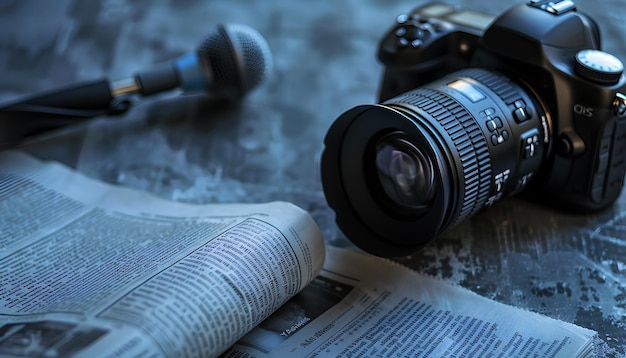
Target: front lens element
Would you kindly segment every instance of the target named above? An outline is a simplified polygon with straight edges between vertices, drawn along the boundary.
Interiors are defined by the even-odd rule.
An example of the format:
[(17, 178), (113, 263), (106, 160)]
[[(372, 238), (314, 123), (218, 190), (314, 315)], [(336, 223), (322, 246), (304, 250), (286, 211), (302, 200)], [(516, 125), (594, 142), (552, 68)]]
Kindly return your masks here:
[(388, 198), (397, 204), (414, 209), (420, 209), (427, 208), (432, 200), (436, 190), (434, 175), (435, 169), (430, 159), (411, 143), (406, 140), (395, 135), (383, 137), (376, 145), (376, 165), (379, 181)]

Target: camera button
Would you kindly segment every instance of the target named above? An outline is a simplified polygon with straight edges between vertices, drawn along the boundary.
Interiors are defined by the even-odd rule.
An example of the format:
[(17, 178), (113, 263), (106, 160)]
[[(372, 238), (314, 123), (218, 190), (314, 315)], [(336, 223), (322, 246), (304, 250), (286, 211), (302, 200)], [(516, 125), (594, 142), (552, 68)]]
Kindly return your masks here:
[(499, 133), (493, 134), (491, 137), (491, 141), (494, 146), (504, 143), (509, 137), (509, 134), (507, 130), (504, 130)]
[(530, 119), (531, 115), (529, 111), (527, 109), (526, 105), (524, 101), (520, 99), (521, 100), (516, 100), (513, 104), (515, 108), (513, 112), (513, 115), (517, 123), (519, 123), (527, 120)]
[(398, 16), (397, 15), (396, 22), (399, 24), (403, 24), (407, 22), (409, 20), (409, 16), (406, 14), (402, 14)]
[(407, 47), (409, 45), (409, 41), (406, 38), (402, 37), (398, 39), (397, 43), (398, 47), (402, 47), (400, 48)]
[(527, 120), (530, 118), (528, 113), (524, 107), (520, 107), (522, 108), (516, 108), (513, 113), (515, 120), (519, 123)]
[(540, 148), (540, 135), (539, 131), (535, 128), (534, 128), (522, 134), (520, 138), (521, 140), (523, 152), (523, 158), (528, 159), (533, 158), (537, 153)]
[(420, 28), (413, 28), (412, 30), (411, 28), (410, 34), (408, 34), (411, 39), (423, 39), (427, 37), (428, 36), (428, 32)]
[(429, 34), (429, 31), (426, 31), (421, 28), (410, 24), (406, 24), (408, 25), (398, 27), (394, 33), (397, 39), (396, 41), (397, 47), (402, 48), (411, 47), (417, 49), (424, 45), (424, 40), (428, 38)]
[(402, 36), (406, 35), (407, 31), (405, 27), (400, 27), (395, 31), (395, 35), (398, 37), (402, 37)]
[(489, 131), (493, 132), (494, 131), (503, 127), (503, 123), (500, 117), (495, 116), (497, 117), (488, 117), (487, 120), (486, 125)]
[(480, 115), (484, 118), (490, 117), (491, 116), (495, 114), (495, 110), (493, 108), (489, 108), (485, 110), (480, 112)]
[(434, 30), (432, 24), (428, 23), (424, 23), (419, 26), (419, 28), (420, 30), (426, 32), (426, 33), (435, 31)]
[(559, 139), (557, 147), (557, 153), (563, 156), (570, 157), (574, 157), (584, 153), (585, 149), (585, 145), (583, 141), (575, 132), (567, 130), (568, 131), (564, 131)]

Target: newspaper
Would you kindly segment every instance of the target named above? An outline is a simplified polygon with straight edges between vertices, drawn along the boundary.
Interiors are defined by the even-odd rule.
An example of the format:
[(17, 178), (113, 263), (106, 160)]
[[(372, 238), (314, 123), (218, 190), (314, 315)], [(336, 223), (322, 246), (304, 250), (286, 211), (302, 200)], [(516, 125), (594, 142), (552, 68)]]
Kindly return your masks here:
[(141, 356), (196, 357), (332, 356), (433, 357), (593, 357), (593, 331), (483, 298), (465, 289), (416, 273), (393, 262), (350, 250), (325, 246), (318, 228), (307, 213), (289, 203), (198, 205), (177, 203), (89, 179), (59, 164), (42, 162), (21, 152), (0, 152), (0, 356), (62, 357), (137, 357)]
[(216, 356), (253, 328), (309, 283), (321, 269), (325, 252), (324, 243), (317, 225), (306, 212), (288, 203), (280, 202), (265, 204), (196, 206), (173, 202), (92, 180), (56, 163), (43, 163), (19, 152), (0, 153), (0, 356), (62, 357)]
[(283, 357), (287, 356), (308, 357), (563, 357), (592, 357), (595, 332), (575, 325), (493, 301), (460, 287), (417, 273), (390, 261), (364, 254), (328, 246), (325, 267), (312, 283), (230, 349), (223, 357)]

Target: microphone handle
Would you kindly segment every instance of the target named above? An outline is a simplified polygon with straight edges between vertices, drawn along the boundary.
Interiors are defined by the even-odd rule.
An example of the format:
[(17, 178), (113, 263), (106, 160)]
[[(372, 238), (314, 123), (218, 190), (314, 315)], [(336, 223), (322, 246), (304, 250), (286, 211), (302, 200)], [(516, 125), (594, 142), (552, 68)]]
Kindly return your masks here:
[(38, 94), (8, 104), (0, 105), (0, 149), (15, 145), (25, 138), (34, 135), (50, 130), (84, 121), (95, 116), (121, 114), (130, 108), (131, 104), (129, 95), (138, 94), (145, 96), (176, 88), (181, 85), (179, 74), (185, 74), (191, 70), (181, 70), (178, 65), (167, 65), (141, 72), (132, 78), (111, 82), (106, 79), (101, 79), (82, 82), (51, 91)]
[(79, 117), (92, 116), (97, 112), (108, 112), (114, 97), (111, 92), (109, 81), (105, 79), (99, 79), (78, 83), (56, 90), (28, 97), (22, 100), (0, 107), (0, 111), (19, 112), (26, 112), (58, 115)]
[(123, 112), (130, 106), (130, 102), (113, 102), (114, 97), (111, 93), (109, 83), (105, 78), (76, 84), (57, 90), (37, 95), (31, 96), (21, 100), (0, 106), (0, 149), (16, 145), (25, 138), (64, 126), (81, 122), (98, 115)]

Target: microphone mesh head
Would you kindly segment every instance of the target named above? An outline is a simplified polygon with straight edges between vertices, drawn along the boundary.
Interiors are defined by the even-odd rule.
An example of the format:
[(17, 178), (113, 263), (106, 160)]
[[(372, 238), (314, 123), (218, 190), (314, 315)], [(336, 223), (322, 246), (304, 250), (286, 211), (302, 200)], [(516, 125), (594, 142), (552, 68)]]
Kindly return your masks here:
[(225, 98), (235, 98), (240, 97), (261, 83), (270, 74), (272, 67), (272, 57), (267, 42), (259, 32), (247, 26), (238, 24), (231, 24), (227, 25), (221, 25), (211, 34), (205, 40), (198, 49), (198, 56), (203, 66), (210, 71), (212, 87), (212, 92), (215, 96)]

